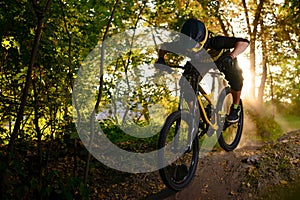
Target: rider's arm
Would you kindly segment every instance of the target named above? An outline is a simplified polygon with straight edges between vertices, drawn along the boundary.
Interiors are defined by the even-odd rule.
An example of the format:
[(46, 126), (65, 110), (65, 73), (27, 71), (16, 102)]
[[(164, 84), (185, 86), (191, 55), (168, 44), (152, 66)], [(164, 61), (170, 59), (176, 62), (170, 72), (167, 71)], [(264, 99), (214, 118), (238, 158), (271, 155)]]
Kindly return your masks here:
[(231, 51), (230, 55), (233, 59), (237, 57), (237, 56), (245, 51), (249, 44), (248, 42), (242, 41), (238, 41), (235, 45), (234, 49), (232, 50), (234, 51)]
[(210, 45), (211, 48), (216, 49), (220, 49), (218, 50), (225, 49), (233, 49), (230, 54), (232, 58), (235, 58), (240, 54), (245, 51), (249, 44), (249, 42), (247, 39), (234, 37), (217, 36), (213, 38), (212, 38), (209, 45)]

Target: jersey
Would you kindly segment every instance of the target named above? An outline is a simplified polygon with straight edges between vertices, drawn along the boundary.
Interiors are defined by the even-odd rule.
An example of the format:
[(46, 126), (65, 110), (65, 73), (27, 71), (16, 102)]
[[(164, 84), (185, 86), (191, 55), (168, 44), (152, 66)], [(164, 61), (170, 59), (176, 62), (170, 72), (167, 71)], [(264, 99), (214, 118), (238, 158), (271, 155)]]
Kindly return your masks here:
[(217, 61), (219, 58), (229, 54), (229, 49), (231, 49), (235, 47), (236, 43), (240, 41), (246, 42), (250, 43), (249, 42), (247, 39), (241, 38), (232, 37), (220, 36), (216, 36), (214, 37), (210, 37), (204, 46), (204, 47), (207, 52), (211, 57), (214, 61)]
[[(192, 65), (201, 73), (206, 72), (213, 67), (212, 62), (216, 65), (219, 70), (225, 74), (225, 78), (229, 83), (232, 89), (236, 91), (240, 91), (243, 85), (243, 78), (242, 71), (238, 65), (237, 60), (238, 59), (234, 59), (234, 66), (227, 68), (222, 67), (222, 59), (230, 54), (230, 50), (236, 46), (237, 42), (241, 41), (249, 43), (248, 39), (234, 37), (218, 36), (211, 37), (211, 34), (202, 48), (200, 45), (200, 48), (196, 47), (191, 49), (184, 49), (184, 44), (182, 45), (181, 41), (172, 42), (164, 45), (165, 50), (171, 52), (180, 54), (188, 57), (195, 61)], [(204, 49), (207, 53), (203, 53)]]

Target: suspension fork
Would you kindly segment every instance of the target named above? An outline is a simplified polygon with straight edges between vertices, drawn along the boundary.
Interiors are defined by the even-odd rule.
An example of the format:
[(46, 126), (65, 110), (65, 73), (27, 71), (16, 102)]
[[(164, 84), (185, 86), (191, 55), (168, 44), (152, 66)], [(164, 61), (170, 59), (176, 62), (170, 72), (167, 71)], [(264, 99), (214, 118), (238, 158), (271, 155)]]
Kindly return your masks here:
[[(190, 112), (190, 117), (187, 119), (188, 121), (189, 126), (187, 138), (187, 147), (186, 151), (190, 151), (192, 148), (193, 142), (195, 138), (196, 136), (197, 138), (197, 133), (199, 124), (200, 114), (199, 105), (197, 99), (196, 93), (195, 92), (194, 100), (188, 102), (187, 101)], [(184, 110), (183, 106), (184, 98), (184, 91), (181, 91), (180, 93), (179, 110), (182, 111)], [(180, 129), (180, 122), (177, 122), (176, 127), (176, 133), (178, 130), (179, 127)], [(194, 85), (191, 85), (196, 92), (197, 88), (195, 89)], [(178, 137), (177, 139), (175, 138), (176, 139), (175, 144), (178, 140)]]
[[(195, 116), (194, 112), (191, 112), (191, 117), (188, 117), (187, 122), (189, 124), (188, 128), (187, 141), (187, 149), (186, 147), (185, 151), (188, 152), (192, 149), (193, 140), (194, 140), (193, 134), (195, 131)], [(176, 122), (175, 133), (174, 142), (174, 146), (177, 148), (180, 135), (179, 131), (180, 127), (181, 120), (179, 120)], [(184, 100), (184, 91), (182, 91), (180, 92), (179, 105), (178, 110), (182, 112), (185, 110), (183, 106)], [(190, 105), (188, 105), (190, 110), (192, 111), (196, 109), (192, 109), (193, 108), (195, 108), (194, 104), (191, 109)], [(189, 102), (187, 103), (189, 104)]]

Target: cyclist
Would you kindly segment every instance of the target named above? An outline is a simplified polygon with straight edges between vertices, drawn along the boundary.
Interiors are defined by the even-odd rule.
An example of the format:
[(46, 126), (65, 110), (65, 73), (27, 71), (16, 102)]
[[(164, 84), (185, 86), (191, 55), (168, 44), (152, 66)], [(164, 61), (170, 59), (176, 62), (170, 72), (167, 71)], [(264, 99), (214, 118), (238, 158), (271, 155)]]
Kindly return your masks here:
[[(227, 122), (232, 123), (238, 122), (239, 118), (240, 107), (239, 105), (241, 92), (243, 85), (243, 78), (242, 71), (238, 65), (237, 60), (237, 56), (245, 51), (249, 44), (248, 40), (243, 38), (220, 36), (212, 36), (212, 33), (208, 31), (204, 23), (196, 19), (188, 19), (183, 25), (181, 29), (181, 33), (187, 36), (194, 41), (189, 43), (190, 42), (185, 41), (181, 43), (180, 47), (186, 49), (193, 49), (194, 52), (199, 52), (205, 50), (210, 56), (214, 62), (217, 66), (219, 70), (225, 74), (225, 78), (229, 83), (231, 87), (233, 99), (233, 103), (231, 106), (230, 113), (226, 118)], [(163, 48), (160, 48), (158, 54), (158, 59), (155, 64), (159, 64), (166, 65), (164, 58), (165, 54), (169, 52)], [(167, 43), (162, 45), (168, 46)]]

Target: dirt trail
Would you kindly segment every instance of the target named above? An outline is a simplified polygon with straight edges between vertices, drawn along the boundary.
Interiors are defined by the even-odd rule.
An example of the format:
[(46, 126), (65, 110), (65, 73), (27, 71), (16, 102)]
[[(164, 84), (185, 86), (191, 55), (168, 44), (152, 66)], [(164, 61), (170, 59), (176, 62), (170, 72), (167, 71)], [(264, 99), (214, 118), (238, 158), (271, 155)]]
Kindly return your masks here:
[(242, 184), (243, 176), (247, 171), (249, 167), (252, 167), (251, 164), (241, 162), (245, 160), (255, 154), (256, 150), (256, 146), (243, 147), (232, 152), (211, 152), (205, 157), (200, 160), (198, 164), (197, 172), (193, 180), (185, 189), (181, 191), (176, 193), (166, 189), (157, 194), (148, 196), (148, 200), (156, 199), (175, 200), (194, 200), (203, 199), (207, 200), (248, 199), (253, 194), (240, 191)]
[[(300, 131), (295, 131), (281, 137), (275, 144), (270, 143), (263, 145), (245, 145), (231, 152), (212, 152), (206, 157), (199, 161), (197, 174), (187, 188), (177, 193), (169, 193), (168, 197), (159, 197), (152, 199), (179, 200), (222, 200), (273, 199), (288, 200), (299, 199), (300, 191), (300, 160)], [(258, 172), (256, 177), (252, 177), (255, 183), (249, 182), (249, 174), (254, 171)], [(285, 166), (279, 166), (286, 161)]]
[(242, 162), (243, 159), (246, 159), (252, 155), (249, 154), (254, 154), (255, 150), (255, 147), (244, 147), (240, 149), (236, 150), (232, 152), (213, 152), (199, 162), (197, 174), (190, 185), (182, 191), (170, 197), (166, 198), (167, 200), (188, 199), (188, 200), (195, 199), (207, 199), (205, 200), (214, 199), (218, 200), (220, 199), (224, 200), (229, 199), (244, 199), (247, 197), (251, 196), (251, 194), (247, 194), (241, 193), (240, 189), (243, 183), (240, 181), (244, 178), (242, 177), (251, 165)]
[[(242, 139), (237, 149), (231, 152), (219, 151), (210, 152), (204, 157), (199, 159), (196, 176), (194, 178), (187, 188), (175, 194), (175, 193), (167, 190), (162, 192), (156, 196), (151, 196), (153, 197), (148, 199), (163, 199), (170, 200), (185, 199), (190, 200), (203, 199), (208, 200), (212, 199), (216, 200), (223, 199), (221, 200), (232, 199), (245, 199), (245, 194), (240, 193), (241, 184), (243, 184), (241, 174), (245, 174), (248, 168), (252, 166), (241, 161), (250, 157), (256, 153), (256, 149), (260, 147), (263, 144), (254, 143), (250, 137), (255, 136), (256, 132), (256, 126), (246, 117), (245, 122), (246, 126), (244, 127)], [(246, 194), (247, 197), (251, 196), (251, 194)]]
[(252, 121), (248, 118), (245, 118), (245, 124), (248, 126), (244, 126), (243, 135), (239, 145), (237, 149), (231, 152), (219, 151), (221, 152), (212, 152), (208, 155), (200, 160), (198, 164), (198, 170), (196, 176), (191, 184), (184, 190), (174, 196), (167, 198), (168, 200), (177, 199), (204, 199), (208, 200), (212, 199), (216, 200), (223, 199), (221, 200), (232, 199), (245, 199), (252, 196), (248, 194), (241, 193), (240, 189), (243, 183), (242, 182), (243, 176), (246, 172), (252, 166), (247, 163), (243, 163), (242, 161), (247, 159), (257, 153), (257, 149), (263, 145), (254, 141), (253, 138), (256, 134), (256, 128)]
[(165, 200), (251, 200), (276, 200), (293, 200), (295, 196), (287, 198), (283, 195), (287, 191), (299, 198), (300, 194), (300, 130), (291, 132), (281, 137), (278, 141), (265, 143), (261, 143), (255, 142), (256, 133), (255, 126), (251, 125), (251, 121), (246, 121), (243, 133), (242, 139), (237, 149), (231, 152), (226, 152), (220, 149), (209, 152), (205, 157), (200, 157), (196, 174), (192, 182), (183, 190), (176, 193), (168, 189), (163, 183), (157, 171), (148, 173), (136, 174), (131, 174), (109, 169), (103, 166), (100, 171), (102, 175), (95, 176), (94, 183), (100, 183), (93, 195), (91, 195), (91, 199), (100, 199)]

